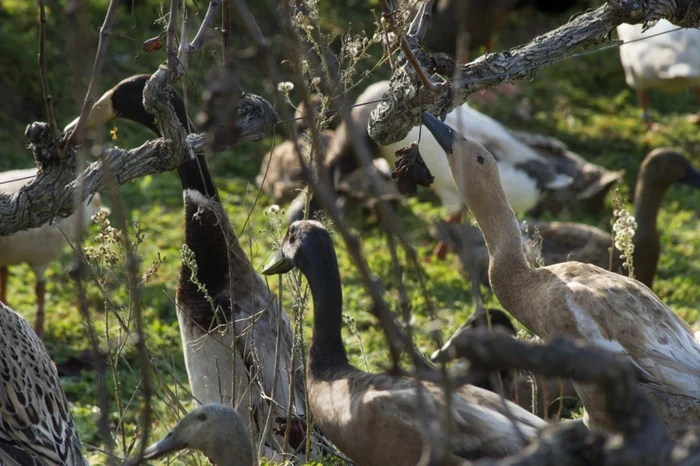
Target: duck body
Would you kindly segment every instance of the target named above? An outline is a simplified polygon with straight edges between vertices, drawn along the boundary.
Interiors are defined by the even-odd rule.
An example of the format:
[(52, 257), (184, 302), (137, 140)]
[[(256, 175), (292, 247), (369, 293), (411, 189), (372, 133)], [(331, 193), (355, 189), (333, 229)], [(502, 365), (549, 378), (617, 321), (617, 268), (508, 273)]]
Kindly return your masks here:
[[(256, 443), (265, 447), (261, 454), (272, 458), (282, 450), (282, 440), (272, 433), (270, 409), (280, 416), (286, 416), (291, 390), (295, 393), (292, 414), (305, 415), (303, 377), (296, 377), (296, 384), (291, 384), (292, 374), (302, 366), (292, 366), (293, 338), (289, 317), (252, 266), (223, 207), (204, 154), (197, 154), (180, 165), (178, 172), (181, 181), (184, 207), (184, 234), (189, 258), (182, 263), (176, 296), (176, 309), (188, 377), (194, 398), (201, 404), (222, 403), (234, 406), (247, 426), (252, 416), (254, 423), (248, 426), (256, 438)], [(160, 136), (160, 131), (143, 105), (143, 90), (151, 75), (139, 75), (125, 79), (100, 98), (89, 115), (88, 124), (94, 125), (120, 117), (138, 122)], [(188, 131), (193, 129), (181, 98), (173, 90), (171, 101), (181, 125)], [(196, 273), (192, 269), (192, 263), (196, 264)], [(256, 437), (266, 435), (264, 440)]]
[[(672, 431), (700, 421), (700, 346), (687, 325), (647, 287), (638, 281), (603, 269), (594, 265), (577, 262), (567, 262), (540, 268), (531, 268), (524, 252), (520, 228), (498, 180), (497, 165), (492, 155), (482, 146), (463, 137), (431, 115), (423, 114), (424, 121), (439, 140), (447, 155), (455, 180), (484, 235), (489, 253), (489, 280), (496, 296), (507, 311), (542, 339), (549, 340), (557, 334), (585, 339), (626, 358), (638, 369), (642, 389), (649, 392), (663, 420)], [(606, 428), (611, 422), (601, 403), (601, 394), (593, 387), (577, 384), (576, 388), (585, 407), (588, 426)], [(459, 150), (452, 151), (456, 144), (460, 145)]]
[[(446, 115), (446, 123), (488, 148), (492, 152), (498, 163), (499, 174), (507, 196), (516, 212), (526, 212), (546, 201), (539, 210), (560, 210), (592, 200), (591, 208), (596, 209), (603, 205), (603, 197), (617, 179), (621, 176), (621, 172), (611, 172), (588, 162), (567, 150), (562, 143), (546, 136), (512, 131), (494, 119), (464, 104)], [(438, 195), (448, 215), (453, 215), (463, 207), (464, 202), (454, 182), (440, 146), (426, 127), (413, 127), (404, 140), (385, 146), (379, 146), (366, 136), (378, 156), (384, 157), (393, 167), (396, 150), (415, 141), (419, 141), (419, 151), (435, 179), (431, 187)], [(356, 100), (355, 104), (367, 104), (353, 107), (352, 116), (354, 123), (362, 129), (364, 135), (371, 112), (389, 89), (389, 81), (381, 81), (368, 86)], [(352, 160), (351, 141), (342, 124), (329, 147), (328, 157), (331, 161)], [(551, 196), (556, 196), (556, 203), (551, 200)]]
[[(43, 337), (46, 280), (45, 273), (50, 263), (59, 260), (68, 243), (66, 236), (70, 239), (75, 238), (80, 231), (85, 229), (90, 225), (92, 216), (98, 211), (102, 204), (99, 194), (95, 194), (90, 202), (86, 201), (81, 225), (77, 213), (65, 218), (58, 218), (53, 222), (40, 227), (17, 232), (9, 236), (0, 236), (0, 301), (7, 303), (6, 290), (8, 267), (25, 263), (31, 267), (36, 277), (35, 293), (37, 298), (37, 315), (35, 325), (35, 330), (39, 336)], [(37, 173), (37, 168), (30, 168), (0, 173), (0, 192), (15, 193), (33, 180)]]
[(618, 37), (626, 43), (620, 50), (620, 56), (627, 84), (635, 90), (646, 90), (657, 89), (667, 92), (680, 92), (700, 85), (700, 30), (692, 28), (680, 29), (665, 19), (661, 19), (654, 26), (642, 32), (643, 25), (623, 24), (617, 27)]
[[(264, 274), (284, 273), (296, 265), (307, 278), (314, 300), (314, 331), (307, 361), (307, 388), (312, 412), (317, 423), (327, 437), (359, 465), (418, 464), (427, 439), (420, 424), (424, 416), (433, 428), (444, 429), (444, 415), (447, 403), (442, 388), (427, 382), (422, 383), (422, 399), (425, 409), (421, 410), (415, 380), (360, 371), (349, 364), (342, 341), (342, 292), (336, 256), (330, 236), (320, 223), (312, 221), (298, 221), (291, 224), (279, 254), (266, 268)], [(497, 394), (467, 384), (456, 390), (450, 403), (453, 430), (447, 441), (448, 453), (445, 464), (459, 464), (466, 458), (502, 457), (521, 450), (545, 422), (514, 404), (506, 402), (524, 438), (517, 435), (516, 428), (505, 413), (503, 402)]]
[(88, 466), (87, 461), (82, 454), (81, 445), (65, 394), (61, 386), (56, 368), (42, 343), (26, 320), (4, 304), (0, 303), (0, 376), (0, 458), (0, 464), (7, 466)]

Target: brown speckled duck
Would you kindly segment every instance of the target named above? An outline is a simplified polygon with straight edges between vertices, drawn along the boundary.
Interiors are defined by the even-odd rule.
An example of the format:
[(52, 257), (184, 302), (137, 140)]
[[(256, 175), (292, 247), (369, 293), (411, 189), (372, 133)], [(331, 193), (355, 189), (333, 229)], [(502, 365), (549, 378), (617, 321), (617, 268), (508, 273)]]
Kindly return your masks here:
[(69, 403), (61, 386), (57, 370), (43, 344), (26, 320), (4, 304), (0, 303), (0, 464), (7, 466), (89, 466), (84, 456), (78, 434), (70, 409)]

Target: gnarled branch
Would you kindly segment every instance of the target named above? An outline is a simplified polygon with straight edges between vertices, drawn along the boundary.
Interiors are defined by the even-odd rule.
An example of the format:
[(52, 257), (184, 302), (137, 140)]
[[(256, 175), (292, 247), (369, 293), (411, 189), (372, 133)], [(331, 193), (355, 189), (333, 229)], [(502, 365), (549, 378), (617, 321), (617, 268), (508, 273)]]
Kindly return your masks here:
[[(595, 10), (585, 12), (574, 17), (566, 24), (534, 39), (527, 44), (494, 54), (486, 54), (471, 62), (458, 67), (456, 83), (443, 80), (439, 75), (433, 74), (432, 79), (442, 90), (438, 93), (430, 92), (422, 88), (421, 81), (409, 63), (405, 63), (396, 69), (392, 78), (388, 101), (382, 103), (372, 112), (368, 127), (369, 136), (380, 144), (389, 144), (403, 139), (412, 127), (419, 124), (421, 111), (427, 111), (436, 115), (443, 115), (450, 112), (455, 106), (463, 104), (470, 94), (498, 84), (532, 77), (542, 67), (563, 59), (575, 51), (608, 41), (611, 32), (620, 24), (649, 23), (664, 18), (682, 27), (696, 27), (700, 25), (700, 2), (693, 0), (618, 0), (613, 3), (604, 5)], [(408, 37), (411, 48), (424, 69), (430, 72), (434, 67), (431, 58), (422, 50), (415, 39)]]
[[(0, 193), (0, 236), (6, 236), (21, 230), (38, 227), (49, 222), (55, 217), (69, 216), (74, 210), (73, 197), (79, 181), (75, 177), (76, 155), (74, 150), (65, 151), (63, 156), (59, 156), (60, 135), (53, 137), (46, 123), (35, 122), (28, 126), (27, 134), (30, 138), (30, 147), (40, 168), (36, 179), (29, 183), (15, 194)], [(81, 177), (85, 179), (84, 199), (107, 186), (106, 172), (103, 164), (108, 164), (119, 185), (143, 176), (174, 170), (184, 161), (185, 151), (172, 151), (170, 140), (156, 139), (132, 149), (113, 148), (104, 152), (104, 161), (95, 162), (86, 168)], [(240, 133), (236, 143), (255, 141), (267, 136), (278, 120), (277, 113), (268, 101), (256, 95), (248, 94), (243, 97), (237, 111), (236, 125)], [(189, 151), (204, 152), (206, 143), (204, 134), (190, 134), (184, 142)]]

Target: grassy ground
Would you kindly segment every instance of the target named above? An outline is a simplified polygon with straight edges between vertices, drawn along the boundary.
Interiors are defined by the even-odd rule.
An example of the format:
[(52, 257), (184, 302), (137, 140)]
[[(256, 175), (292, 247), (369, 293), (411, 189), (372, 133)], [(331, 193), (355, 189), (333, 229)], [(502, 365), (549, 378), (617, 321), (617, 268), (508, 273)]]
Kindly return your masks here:
[[(641, 123), (633, 93), (626, 88), (616, 49), (563, 62), (539, 72), (534, 81), (519, 83), (521, 94), (505, 98), (483, 110), (513, 127), (558, 137), (583, 157), (612, 169), (627, 170), (622, 192), (630, 194), (640, 162), (649, 150), (662, 146), (679, 146), (700, 168), (700, 134), (697, 127), (685, 121), (685, 114), (698, 110), (692, 94), (652, 95), (653, 118), (660, 124), (657, 130), (648, 134)], [(174, 423), (173, 398), (187, 407), (193, 405), (180, 384), (188, 385), (173, 304), (183, 239), (181, 198), (178, 179), (173, 173), (143, 178), (120, 188), (132, 229), (139, 222), (145, 236), (139, 247), (144, 272), (160, 255), (163, 264), (153, 276), (139, 287), (145, 311), (147, 342), (163, 380), (159, 384), (153, 436), (162, 434)], [(13, 96), (0, 105), (0, 164), (3, 169), (31, 166), (30, 154), (24, 150), (23, 126), (43, 116), (34, 56), (34, 10), (15, 0), (0, 0), (0, 19), (0, 30), (13, 41), (7, 52), (23, 59), (19, 67), (0, 62), (6, 72), (0, 84)], [(700, 255), (700, 196), (686, 187), (673, 187), (667, 194), (659, 222), (663, 247), (655, 288), (660, 297), (696, 329), (700, 329), (700, 269), (697, 259)], [(270, 202), (264, 196), (253, 209), (257, 189), (253, 182), (263, 155), (275, 142), (270, 139), (256, 144), (249, 144), (219, 155), (211, 162), (222, 200), (254, 263), (259, 269), (271, 251), (270, 216), (263, 213)], [(88, 333), (78, 314), (74, 286), (62, 270), (71, 262), (67, 251), (62, 261), (51, 266), (48, 273), (46, 344), (54, 360), (63, 367), (89, 348)], [(367, 310), (369, 301), (343, 243), (335, 238), (343, 282), (346, 313), (354, 319), (359, 334), (346, 329), (345, 342), (353, 362), (364, 368), (365, 358), (371, 370), (378, 370), (388, 355), (380, 329)], [(107, 61), (103, 83), (107, 86), (135, 72), (152, 72), (163, 57), (136, 53), (136, 45), (160, 31), (151, 23), (163, 6), (150, 3), (133, 11), (120, 10), (119, 23)], [(445, 262), (433, 262), (426, 267), (431, 296), (438, 311), (436, 325), (446, 337), (473, 311), (467, 284), (457, 271), (452, 255)], [(138, 430), (139, 380), (134, 348), (128, 343), (118, 360), (116, 376), (107, 381), (112, 399), (112, 425), (119, 423), (118, 398), (126, 415), (122, 423), (127, 446)], [(63, 377), (62, 381), (71, 403), (83, 442), (100, 447), (105, 444), (97, 429), (97, 394), (95, 377), (89, 370)], [(392, 309), (398, 309), (397, 284), (392, 276), (385, 238), (373, 217), (354, 212), (348, 216), (352, 227), (362, 232), (363, 248), (373, 270), (382, 280)], [(443, 214), (431, 193), (423, 193), (417, 198), (408, 199), (398, 210), (401, 225), (422, 257), (434, 246), (426, 227)], [(62, 62), (60, 40), (51, 45), (50, 62), (60, 125), (73, 119), (67, 63)], [(8, 298), (13, 307), (32, 321), (34, 317), (33, 279), (29, 267), (13, 267)], [(347, 2), (338, 8), (322, 7), (324, 22), (340, 31), (350, 14), (355, 32), (374, 21), (363, 1)], [(425, 330), (430, 322), (415, 273), (408, 269), (405, 277), (416, 322), (418, 346), (428, 354), (435, 349)], [(100, 292), (93, 284), (88, 291), (90, 308), (103, 345), (108, 344), (104, 333), (120, 338)], [(115, 304), (128, 306), (129, 298), (120, 267), (101, 268), (105, 286)], [(210, 48), (195, 59), (187, 81), (195, 107), (202, 77), (214, 51)], [(116, 145), (135, 146), (151, 135), (134, 124), (119, 122)], [(604, 216), (595, 217), (574, 211), (556, 218), (585, 222), (610, 230), (610, 209)], [(269, 96), (250, 59), (243, 64), (250, 90)], [(49, 15), (53, 38), (60, 37), (61, 15)], [(521, 119), (513, 109), (517, 105), (529, 105), (531, 119)], [(94, 464), (105, 463), (102, 453), (85, 448)], [(88, 244), (96, 246), (97, 227), (91, 227)], [(104, 12), (105, 1), (91, 3), (95, 12)], [(203, 464), (193, 456), (176, 460), (189, 464)], [(116, 435), (117, 453), (123, 452), (121, 431)], [(175, 394), (169, 400), (164, 399), (164, 384)], [(91, 22), (97, 27), (102, 19), (96, 13)], [(61, 4), (53, 2), (48, 7), (60, 12)], [(497, 305), (494, 296), (488, 295), (489, 303)]]

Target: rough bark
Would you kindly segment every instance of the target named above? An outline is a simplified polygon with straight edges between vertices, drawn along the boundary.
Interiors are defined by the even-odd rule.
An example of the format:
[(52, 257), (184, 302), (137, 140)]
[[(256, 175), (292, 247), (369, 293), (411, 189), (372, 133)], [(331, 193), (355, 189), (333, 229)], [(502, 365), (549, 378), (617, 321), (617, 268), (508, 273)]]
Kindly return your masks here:
[[(372, 113), (368, 125), (368, 131), (371, 138), (381, 144), (389, 144), (403, 139), (412, 127), (419, 124), (421, 110), (437, 115), (444, 115), (457, 106), (462, 105), (470, 94), (501, 83), (530, 78), (541, 68), (560, 60), (574, 52), (608, 41), (612, 31), (622, 23), (651, 23), (664, 18), (680, 26), (693, 27), (700, 25), (700, 2), (692, 0), (609, 0), (609, 4), (604, 5), (595, 10), (585, 12), (574, 17), (566, 24), (534, 39), (527, 44), (494, 54), (486, 54), (471, 62), (458, 67), (454, 82), (444, 80), (439, 74), (433, 74), (431, 78), (442, 89), (437, 94), (425, 89), (409, 63), (404, 63), (395, 70), (388, 93), (389, 100), (380, 104)], [(409, 43), (416, 57), (426, 71), (431, 72), (436, 68), (434, 61), (418, 44), (415, 38), (409, 37)]]
[[(63, 217), (72, 214), (74, 206), (74, 190), (79, 186), (75, 177), (76, 151), (64, 149), (63, 133), (54, 138), (47, 123), (36, 122), (28, 125), (26, 133), (39, 170), (37, 178), (13, 195), (0, 193), (0, 236), (6, 236), (21, 230), (37, 227), (49, 222), (55, 217)], [(107, 186), (106, 173), (115, 173), (119, 185), (140, 177), (176, 169), (189, 151), (204, 152), (206, 144), (205, 134), (190, 134), (183, 143), (188, 151), (176, 150), (171, 139), (155, 139), (133, 149), (112, 148), (103, 152), (103, 159), (88, 166), (82, 175), (85, 179), (84, 199)], [(237, 111), (237, 124), (240, 134), (235, 143), (239, 143), (260, 140), (269, 134), (278, 120), (278, 116), (269, 102), (258, 96), (248, 94), (242, 98)], [(171, 122), (176, 121), (173, 115), (163, 119)], [(111, 169), (105, 171), (104, 163)]]

